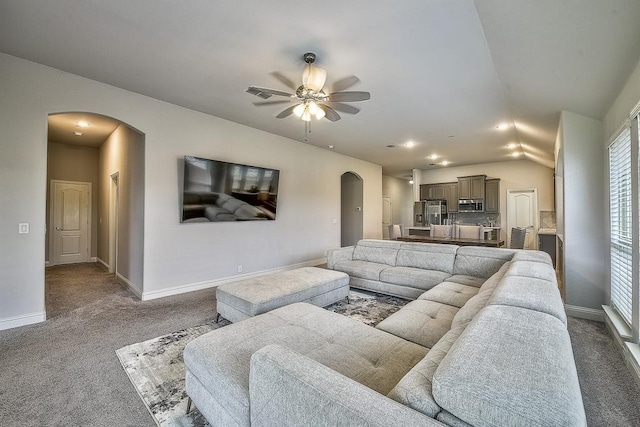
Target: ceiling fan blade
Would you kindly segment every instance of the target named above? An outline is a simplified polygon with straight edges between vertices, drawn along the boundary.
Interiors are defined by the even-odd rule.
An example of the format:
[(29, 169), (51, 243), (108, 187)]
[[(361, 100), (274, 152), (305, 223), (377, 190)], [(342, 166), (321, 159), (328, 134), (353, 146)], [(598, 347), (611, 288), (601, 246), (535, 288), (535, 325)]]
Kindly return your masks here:
[(352, 102), (370, 100), (370, 92), (354, 91), (350, 91), (352, 92), (346, 91), (348, 92), (337, 92), (329, 94), (329, 101), (334, 102)]
[(278, 118), (285, 118), (291, 115), (292, 114), (294, 109), (297, 105), (297, 104), (287, 108), (281, 112), (275, 117)]
[(253, 105), (258, 107), (276, 105), (283, 104), (287, 104), (293, 101), (291, 100), (273, 100), (275, 101), (270, 101), (254, 102)]
[(294, 95), (293, 94), (282, 91), (271, 89), (257, 87), (253, 86), (249, 86), (246, 92), (264, 99), (268, 99), (273, 95), (290, 97)]
[(335, 110), (349, 114), (357, 114), (360, 110), (359, 108), (346, 104), (343, 103), (331, 102), (331, 108), (335, 109)]
[(331, 87), (331, 91), (334, 92), (338, 92), (343, 91), (354, 85), (360, 81), (357, 77), (352, 75), (339, 80), (333, 83)]
[(297, 87), (297, 85), (291, 80), (287, 77), (285, 76), (281, 73), (276, 71), (277, 72), (272, 72), (271, 75), (278, 79), (278, 80), (284, 84), (289, 88), (294, 91), (296, 91)]
[(318, 104), (318, 105), (325, 113), (325, 118), (333, 122), (334, 122), (341, 119), (340, 115), (333, 109), (330, 107), (324, 104)]

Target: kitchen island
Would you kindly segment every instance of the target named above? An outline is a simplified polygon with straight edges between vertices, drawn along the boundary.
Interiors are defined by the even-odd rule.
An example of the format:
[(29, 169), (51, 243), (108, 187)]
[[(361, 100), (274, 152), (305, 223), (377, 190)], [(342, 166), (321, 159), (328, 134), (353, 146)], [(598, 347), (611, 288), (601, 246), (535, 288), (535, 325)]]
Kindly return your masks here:
[(442, 237), (420, 236), (410, 235), (397, 238), (398, 241), (428, 243), (434, 243), (453, 244), (461, 246), (472, 246), (495, 247), (500, 247), (504, 246), (504, 240), (490, 239), (468, 239), (449, 237)]

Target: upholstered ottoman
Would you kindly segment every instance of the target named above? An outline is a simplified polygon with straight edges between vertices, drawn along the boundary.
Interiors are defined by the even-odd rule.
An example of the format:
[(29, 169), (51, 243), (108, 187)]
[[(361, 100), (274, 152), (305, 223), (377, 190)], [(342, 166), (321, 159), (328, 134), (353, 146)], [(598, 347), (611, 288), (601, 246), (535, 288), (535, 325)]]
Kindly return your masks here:
[(314, 267), (303, 268), (272, 274), (221, 285), (216, 290), (218, 321), (220, 316), (232, 322), (236, 322), (297, 302), (306, 302), (323, 307), (348, 297), (349, 291), (349, 278), (346, 273)]

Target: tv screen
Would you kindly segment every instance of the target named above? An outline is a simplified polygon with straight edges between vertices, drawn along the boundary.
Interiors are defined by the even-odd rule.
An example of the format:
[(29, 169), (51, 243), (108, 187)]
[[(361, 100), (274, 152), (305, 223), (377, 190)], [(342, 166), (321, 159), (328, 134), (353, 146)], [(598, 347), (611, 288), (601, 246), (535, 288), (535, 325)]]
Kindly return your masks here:
[(184, 156), (184, 172), (182, 202), (182, 213), (181, 222), (218, 222), (241, 221), (264, 221), (276, 219), (279, 170), (239, 164), (190, 156)]

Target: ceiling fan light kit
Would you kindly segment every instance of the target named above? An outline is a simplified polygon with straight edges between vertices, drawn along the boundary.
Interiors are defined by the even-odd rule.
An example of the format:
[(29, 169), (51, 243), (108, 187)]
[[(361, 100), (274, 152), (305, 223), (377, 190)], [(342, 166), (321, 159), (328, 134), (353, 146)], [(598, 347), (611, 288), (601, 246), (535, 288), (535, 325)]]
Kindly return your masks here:
[(318, 120), (325, 118), (334, 122), (341, 119), (337, 111), (349, 114), (357, 114), (360, 110), (356, 107), (343, 103), (370, 100), (370, 92), (356, 91), (345, 92), (344, 90), (358, 83), (359, 79), (354, 76), (349, 76), (338, 81), (333, 84), (334, 92), (328, 94), (322, 90), (326, 82), (327, 71), (312, 64), (316, 61), (316, 54), (308, 52), (303, 55), (303, 59), (306, 64), (302, 74), (302, 85), (296, 87), (294, 83), (280, 73), (273, 73), (273, 75), (295, 92), (291, 93), (278, 90), (249, 86), (247, 92), (265, 100), (275, 95), (290, 98), (286, 100), (279, 100), (253, 103), (257, 106), (264, 106), (282, 104), (292, 102), (297, 102), (297, 104), (289, 107), (279, 113), (275, 118), (286, 118), (292, 114), (309, 123), (314, 116)]

